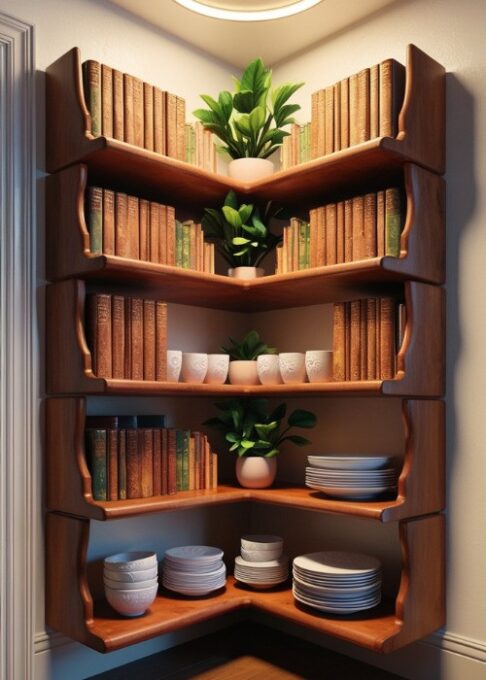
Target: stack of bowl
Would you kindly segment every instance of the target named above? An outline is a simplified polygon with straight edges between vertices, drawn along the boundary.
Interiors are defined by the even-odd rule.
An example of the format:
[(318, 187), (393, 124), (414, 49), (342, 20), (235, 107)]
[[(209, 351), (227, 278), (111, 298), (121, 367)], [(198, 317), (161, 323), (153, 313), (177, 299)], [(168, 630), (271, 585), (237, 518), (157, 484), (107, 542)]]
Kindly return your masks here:
[(104, 559), (104, 585), (106, 598), (115, 611), (123, 615), (132, 617), (143, 615), (155, 599), (158, 587), (157, 575), (158, 569), (156, 552), (144, 552), (138, 551), (115, 554)]
[(271, 588), (284, 582), (288, 579), (288, 557), (282, 554), (283, 548), (283, 539), (277, 536), (265, 535), (248, 535), (241, 538), (241, 556), (236, 557), (234, 573), (236, 580), (248, 586), (259, 589)]

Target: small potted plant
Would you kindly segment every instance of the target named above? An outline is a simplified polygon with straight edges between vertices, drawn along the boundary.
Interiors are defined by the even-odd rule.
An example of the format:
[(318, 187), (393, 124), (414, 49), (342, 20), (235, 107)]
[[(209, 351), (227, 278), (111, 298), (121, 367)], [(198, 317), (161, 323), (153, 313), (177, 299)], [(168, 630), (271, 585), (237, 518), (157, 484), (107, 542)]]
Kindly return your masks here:
[(288, 100), (304, 83), (284, 84), (276, 88), (270, 93), (272, 85), (272, 70), (265, 68), (262, 58), (257, 58), (248, 65), (239, 79), (235, 79), (235, 93), (227, 91), (220, 92), (217, 100), (208, 95), (200, 95), (209, 108), (195, 110), (194, 115), (201, 121), (205, 128), (212, 131), (223, 143), (219, 148), (233, 159), (229, 165), (229, 175), (242, 181), (256, 180), (274, 172), (273, 164), (268, 159), (281, 145), (285, 136), (289, 134), (282, 127), (294, 122), (293, 114), (301, 108), (298, 104), (289, 104)]
[(276, 473), (276, 457), (283, 442), (289, 441), (298, 446), (303, 446), (311, 442), (306, 438), (289, 432), (294, 427), (310, 429), (315, 426), (316, 418), (313, 413), (303, 410), (295, 410), (288, 416), (286, 425), (282, 430), (282, 422), (286, 415), (286, 404), (282, 403), (272, 411), (268, 411), (268, 403), (266, 399), (238, 398), (214, 404), (221, 411), (219, 416), (207, 420), (204, 424), (222, 432), (231, 452), (236, 452), (238, 456), (236, 463), (236, 475), (240, 485), (247, 488), (266, 488), (273, 483)]
[(259, 208), (251, 204), (239, 203), (236, 193), (230, 190), (225, 199), (224, 204), (220, 210), (209, 208), (205, 209), (202, 221), (202, 226), (205, 236), (209, 241), (213, 241), (217, 250), (230, 266), (228, 274), (236, 278), (255, 278), (264, 274), (263, 269), (258, 267), (264, 257), (274, 250), (281, 241), (283, 236), (272, 233), (268, 225), (271, 219), (278, 216), (284, 217), (283, 209), (273, 209), (271, 203), (267, 204), (261, 217)]
[(259, 380), (257, 370), (257, 356), (264, 354), (276, 354), (276, 348), (269, 347), (261, 341), (259, 334), (255, 331), (250, 331), (241, 341), (237, 341), (231, 338), (229, 340), (231, 344), (227, 347), (221, 347), (221, 350), (230, 356), (229, 373), (229, 380), (231, 384), (240, 385), (259, 385)]

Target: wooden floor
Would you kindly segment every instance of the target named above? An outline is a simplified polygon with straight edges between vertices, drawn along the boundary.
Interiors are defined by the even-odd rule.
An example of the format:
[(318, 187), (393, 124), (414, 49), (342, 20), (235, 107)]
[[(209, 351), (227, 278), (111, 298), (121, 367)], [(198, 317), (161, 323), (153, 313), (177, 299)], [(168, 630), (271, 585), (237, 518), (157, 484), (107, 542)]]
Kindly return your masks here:
[(243, 623), (133, 663), (93, 677), (90, 680), (195, 680), (373, 680), (400, 680), (400, 676), (389, 673), (279, 632), (258, 624)]

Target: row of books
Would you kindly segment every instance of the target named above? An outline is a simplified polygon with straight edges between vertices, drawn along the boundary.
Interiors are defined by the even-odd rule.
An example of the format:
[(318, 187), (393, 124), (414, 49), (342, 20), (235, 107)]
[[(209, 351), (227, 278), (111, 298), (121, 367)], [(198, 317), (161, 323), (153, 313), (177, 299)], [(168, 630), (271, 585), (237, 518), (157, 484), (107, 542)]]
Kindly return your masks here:
[(317, 158), (381, 136), (396, 137), (398, 130), (398, 117), (404, 97), (405, 79), (405, 68), (393, 59), (389, 59), (379, 64), (375, 65), (312, 94), (311, 103), (311, 148), (312, 158)]
[(394, 378), (396, 371), (396, 356), (402, 342), (405, 328), (405, 306), (388, 297), (370, 298), (334, 304), (333, 309), (333, 376), (336, 381), (382, 380)]
[(164, 427), (164, 416), (89, 416), (86, 422), (86, 447), (88, 466), (91, 474), (93, 500), (112, 501), (174, 494), (178, 492), (217, 488), (217, 455), (211, 451), (207, 438), (203, 433)]
[(296, 219), (291, 220), (291, 224), (283, 229), (283, 240), (277, 251), (277, 274), (314, 267), (343, 263), (376, 257), (389, 256), (398, 257), (400, 253), (400, 239), (405, 220), (405, 200), (401, 190), (397, 188), (390, 188), (319, 207), (310, 211), (309, 224)]
[(87, 297), (87, 337), (91, 353), (93, 372), (97, 377), (136, 380), (167, 381), (167, 306), (163, 301), (130, 297), (114, 294), (94, 293)]
[(114, 255), (184, 268), (214, 274), (214, 244), (205, 243), (201, 225), (190, 221), (182, 223), (175, 219), (175, 211), (172, 206), (168, 206), (104, 188), (92, 186), (87, 191), (87, 204), (88, 228), (90, 236), (90, 251), (95, 254)]
[(198, 121), (194, 123), (186, 123), (185, 129), (186, 133), (186, 154), (185, 158), (186, 162), (209, 171), (216, 172), (217, 168), (216, 149), (213, 139), (213, 135), (211, 131), (205, 129), (201, 122)]
[(295, 123), (291, 125), (290, 131), (290, 135), (284, 138), (281, 149), (281, 166), (283, 170), (308, 161), (312, 159), (311, 136), (311, 122), (303, 124)]

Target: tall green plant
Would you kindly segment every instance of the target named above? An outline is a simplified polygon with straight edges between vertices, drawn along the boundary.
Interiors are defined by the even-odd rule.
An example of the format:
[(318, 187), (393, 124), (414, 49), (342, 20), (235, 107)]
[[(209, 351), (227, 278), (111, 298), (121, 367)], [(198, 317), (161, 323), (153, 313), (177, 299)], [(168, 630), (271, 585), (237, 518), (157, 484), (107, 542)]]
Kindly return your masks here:
[(261, 58), (257, 58), (249, 64), (243, 72), (240, 79), (235, 78), (235, 92), (224, 91), (219, 93), (217, 100), (208, 95), (200, 95), (209, 109), (197, 109), (193, 113), (203, 124), (205, 128), (212, 131), (223, 143), (220, 148), (232, 158), (254, 157), (267, 158), (282, 144), (283, 140), (289, 133), (281, 128), (296, 121), (293, 116), (301, 107), (297, 104), (289, 104), (288, 100), (304, 83), (290, 83), (279, 86), (270, 93), (272, 82), (272, 70), (266, 69)]
[(256, 360), (257, 357), (263, 354), (276, 354), (277, 352), (276, 348), (267, 346), (266, 344), (262, 342), (258, 333), (259, 332), (252, 330), (243, 339), (242, 341), (237, 341), (229, 337), (230, 344), (231, 343), (229, 347), (221, 347), (221, 350), (225, 353), (229, 354), (231, 359), (238, 360)]

